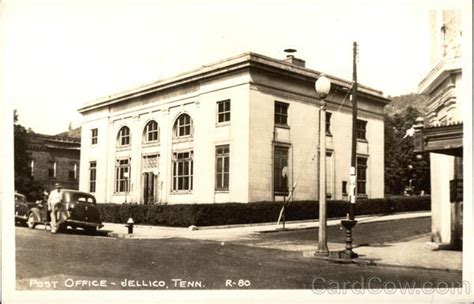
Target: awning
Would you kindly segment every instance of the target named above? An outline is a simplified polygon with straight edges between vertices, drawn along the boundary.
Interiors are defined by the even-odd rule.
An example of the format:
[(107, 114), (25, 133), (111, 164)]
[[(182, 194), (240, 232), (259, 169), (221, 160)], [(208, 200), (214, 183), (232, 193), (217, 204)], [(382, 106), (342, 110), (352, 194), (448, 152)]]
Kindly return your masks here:
[(419, 132), (415, 132), (414, 139), (414, 153), (429, 152), (458, 156), (462, 156), (463, 144), (463, 126), (462, 122), (449, 125), (438, 126), (434, 127), (422, 128)]

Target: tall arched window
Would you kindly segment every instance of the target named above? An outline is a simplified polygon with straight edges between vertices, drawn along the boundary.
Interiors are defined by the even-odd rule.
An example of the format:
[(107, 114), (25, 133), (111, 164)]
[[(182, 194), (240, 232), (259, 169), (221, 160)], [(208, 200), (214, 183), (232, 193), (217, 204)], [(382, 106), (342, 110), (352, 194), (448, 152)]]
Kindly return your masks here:
[(146, 124), (144, 131), (144, 142), (147, 143), (154, 142), (158, 142), (159, 140), (159, 133), (158, 124), (156, 121), (152, 120)]
[(117, 145), (120, 146), (126, 146), (130, 144), (130, 130), (128, 127), (124, 126), (119, 131), (117, 139)]
[(192, 121), (191, 117), (187, 114), (181, 114), (176, 121), (174, 127), (174, 133), (175, 137), (179, 138), (180, 137), (184, 137), (192, 135)]

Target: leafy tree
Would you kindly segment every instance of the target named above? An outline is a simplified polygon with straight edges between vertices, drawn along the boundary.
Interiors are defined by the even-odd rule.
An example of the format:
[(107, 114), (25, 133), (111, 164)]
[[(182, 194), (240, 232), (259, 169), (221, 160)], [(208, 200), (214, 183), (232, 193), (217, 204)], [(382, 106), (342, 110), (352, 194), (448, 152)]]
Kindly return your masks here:
[(415, 156), (413, 137), (407, 135), (407, 130), (412, 127), (417, 117), (424, 115), (414, 107), (409, 106), (396, 114), (385, 114), (385, 192), (389, 194), (403, 194), (406, 186), (410, 186), (410, 180), (413, 187), (414, 193), (419, 193), (422, 191), (429, 194), (430, 188), (429, 155), (424, 153), (421, 159)]
[(32, 178), (30, 165), (31, 157), (27, 151), (29, 140), (29, 132), (22, 126), (18, 122), (18, 115), (16, 109), (14, 112), (14, 160), (15, 190), (27, 196), (28, 201), (39, 199), (42, 197), (42, 188), (40, 184)]

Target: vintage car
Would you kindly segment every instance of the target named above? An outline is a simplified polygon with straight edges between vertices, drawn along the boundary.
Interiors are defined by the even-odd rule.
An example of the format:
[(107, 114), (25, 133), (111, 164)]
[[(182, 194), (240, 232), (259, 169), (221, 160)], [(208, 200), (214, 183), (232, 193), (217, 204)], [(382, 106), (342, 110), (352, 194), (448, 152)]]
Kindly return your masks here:
[(31, 206), (26, 202), (26, 198), (23, 194), (17, 193), (15, 193), (15, 225), (25, 225), (27, 221), (28, 215), (29, 210)]
[[(95, 197), (91, 194), (74, 190), (60, 189), (62, 198), (60, 203), (56, 205), (56, 215), (57, 223), (55, 227), (51, 227), (51, 233), (55, 233), (60, 231), (64, 231), (68, 227), (74, 229), (79, 227), (83, 229), (87, 232), (93, 233), (99, 228), (103, 227), (101, 220), (99, 211), (96, 205)], [(50, 213), (47, 204), (38, 204), (38, 205), (30, 209), (27, 221), (28, 227), (33, 229), (38, 224), (48, 225), (52, 226), (50, 222)]]

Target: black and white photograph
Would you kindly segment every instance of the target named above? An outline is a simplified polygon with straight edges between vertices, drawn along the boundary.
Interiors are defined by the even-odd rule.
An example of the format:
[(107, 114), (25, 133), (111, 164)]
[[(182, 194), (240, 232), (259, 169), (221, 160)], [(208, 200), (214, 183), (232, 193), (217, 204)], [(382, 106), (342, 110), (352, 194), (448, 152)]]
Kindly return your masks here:
[(0, 184), (2, 247), (2, 303), (185, 303), (206, 302), (305, 303), (354, 301), (474, 301), (472, 174), (472, 1), (326, 1), (312, 0), (282, 1), (46, 0), (6, 0), (1, 5), (0, 131), (2, 144)]

